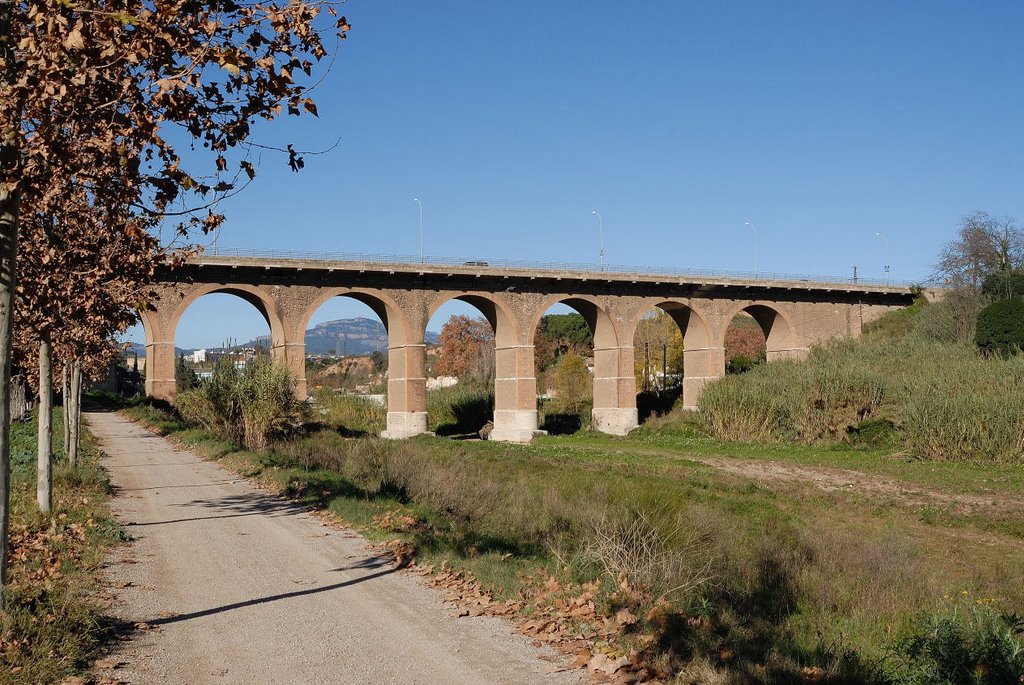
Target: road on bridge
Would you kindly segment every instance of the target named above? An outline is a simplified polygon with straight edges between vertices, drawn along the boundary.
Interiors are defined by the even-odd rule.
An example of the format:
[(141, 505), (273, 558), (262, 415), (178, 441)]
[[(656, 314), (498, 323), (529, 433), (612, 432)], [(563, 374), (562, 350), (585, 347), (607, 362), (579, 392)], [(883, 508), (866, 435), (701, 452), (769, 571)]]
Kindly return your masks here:
[(116, 615), (130, 624), (148, 624), (113, 655), (123, 663), (115, 677), (133, 683), (301, 684), (308, 683), (575, 683), (579, 673), (547, 673), (551, 666), (501, 619), (481, 617), (453, 618), (437, 592), (420, 584), (414, 576), (394, 572), (390, 559), (374, 557), (358, 534), (325, 527), (306, 510), (253, 488), (244, 480), (113, 413), (89, 413), (86, 420), (107, 455), (104, 462), (116, 488), (115, 511), (135, 539), (129, 547), (118, 550), (110, 567), (110, 582), (119, 589)]

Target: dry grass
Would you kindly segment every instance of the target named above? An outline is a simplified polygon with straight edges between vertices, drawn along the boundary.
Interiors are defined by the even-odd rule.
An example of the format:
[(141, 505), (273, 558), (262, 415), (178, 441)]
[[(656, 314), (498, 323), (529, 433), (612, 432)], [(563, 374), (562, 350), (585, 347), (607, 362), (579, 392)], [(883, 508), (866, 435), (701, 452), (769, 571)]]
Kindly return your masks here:
[(699, 402), (699, 415), (707, 430), (716, 437), (728, 440), (783, 442), (796, 441), (806, 444), (823, 444), (848, 441), (866, 421), (883, 421), (895, 426), (907, 449), (924, 458), (942, 460), (1014, 462), (1024, 460), (1024, 358), (983, 359), (968, 345), (949, 345), (910, 337), (897, 341), (844, 341), (813, 349), (806, 362), (780, 362), (761, 366), (741, 376), (727, 377), (707, 386)]

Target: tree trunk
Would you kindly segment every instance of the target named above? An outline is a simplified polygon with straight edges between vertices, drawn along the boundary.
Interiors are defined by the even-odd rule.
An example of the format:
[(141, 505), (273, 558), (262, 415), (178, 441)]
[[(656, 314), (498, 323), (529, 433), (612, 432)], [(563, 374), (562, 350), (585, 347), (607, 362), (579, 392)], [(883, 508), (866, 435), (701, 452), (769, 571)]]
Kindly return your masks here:
[(52, 504), (52, 401), (51, 346), (48, 333), (42, 332), (39, 350), (39, 393), (38, 418), (37, 503), (41, 512), (49, 514)]
[(63, 427), (63, 446), (65, 455), (69, 455), (70, 437), (70, 418), (69, 407), (70, 391), (69, 382), (70, 368), (68, 364), (64, 362), (62, 372), (62, 405)]
[[(6, 182), (10, 177), (0, 174), (0, 611), (4, 608), (4, 591), (7, 585), (8, 561), (10, 486), (10, 406), (9, 402), (12, 337), (13, 301), (15, 282), (15, 262), (18, 233), (17, 221), (19, 204), (17, 195)], [(4, 150), (0, 148), (0, 165), (6, 165)], [(0, 23), (5, 29), (8, 16), (0, 16)], [(6, 12), (10, 12), (10, 3), (4, 3)]]
[(9, 384), (10, 386), (10, 421), (17, 422), (23, 421), (28, 413), (28, 404), (24, 379), (20, 375), (11, 377)]
[(82, 372), (81, 361), (75, 359), (71, 373), (71, 398), (70, 409), (71, 413), (70, 424), (70, 442), (68, 455), (70, 465), (78, 466), (78, 454), (80, 439), (81, 394), (82, 382)]

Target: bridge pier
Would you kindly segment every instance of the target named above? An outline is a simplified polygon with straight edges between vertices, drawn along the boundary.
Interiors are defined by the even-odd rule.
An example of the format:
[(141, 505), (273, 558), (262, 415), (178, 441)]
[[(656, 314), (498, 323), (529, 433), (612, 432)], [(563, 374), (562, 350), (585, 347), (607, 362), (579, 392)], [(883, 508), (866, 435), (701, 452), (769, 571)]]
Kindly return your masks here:
[(539, 417), (537, 409), (537, 385), (534, 368), (534, 346), (530, 344), (496, 345), (495, 356), (495, 405), (493, 427), (489, 439), (495, 441), (521, 443), (530, 442), (534, 436), (544, 434), (539, 428)]
[(173, 340), (169, 341), (164, 340), (158, 341), (154, 340), (146, 342), (145, 394), (159, 400), (170, 402), (174, 400), (177, 385), (175, 375), (175, 345)]
[(683, 381), (683, 409), (692, 411), (696, 410), (701, 392), (707, 384), (725, 375), (725, 347), (684, 348), (683, 359), (684, 374)]
[(428, 425), (426, 405), (425, 346), (422, 341), (410, 343), (396, 343), (389, 346), (388, 353), (388, 389), (387, 394), (388, 408), (386, 429), (381, 433), (381, 437), (392, 439), (405, 439), (428, 432)]
[(634, 347), (620, 345), (594, 349), (594, 376), (592, 426), (594, 430), (613, 435), (625, 435), (639, 426), (638, 411), (636, 405), (636, 384), (634, 372)]

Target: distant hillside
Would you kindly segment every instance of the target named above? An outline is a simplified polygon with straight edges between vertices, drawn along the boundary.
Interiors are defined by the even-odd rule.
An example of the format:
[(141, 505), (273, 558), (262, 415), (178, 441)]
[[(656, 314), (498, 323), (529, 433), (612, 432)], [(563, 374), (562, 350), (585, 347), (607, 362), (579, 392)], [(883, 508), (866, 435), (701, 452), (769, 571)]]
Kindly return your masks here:
[[(374, 319), (361, 317), (324, 322), (307, 330), (305, 335), (306, 355), (359, 355), (368, 354), (378, 350), (383, 352), (387, 350), (387, 333), (382, 323)], [(269, 336), (263, 336), (242, 345), (243, 347), (256, 345), (269, 346)], [(425, 337), (427, 343), (436, 343), (439, 335), (427, 330)]]

